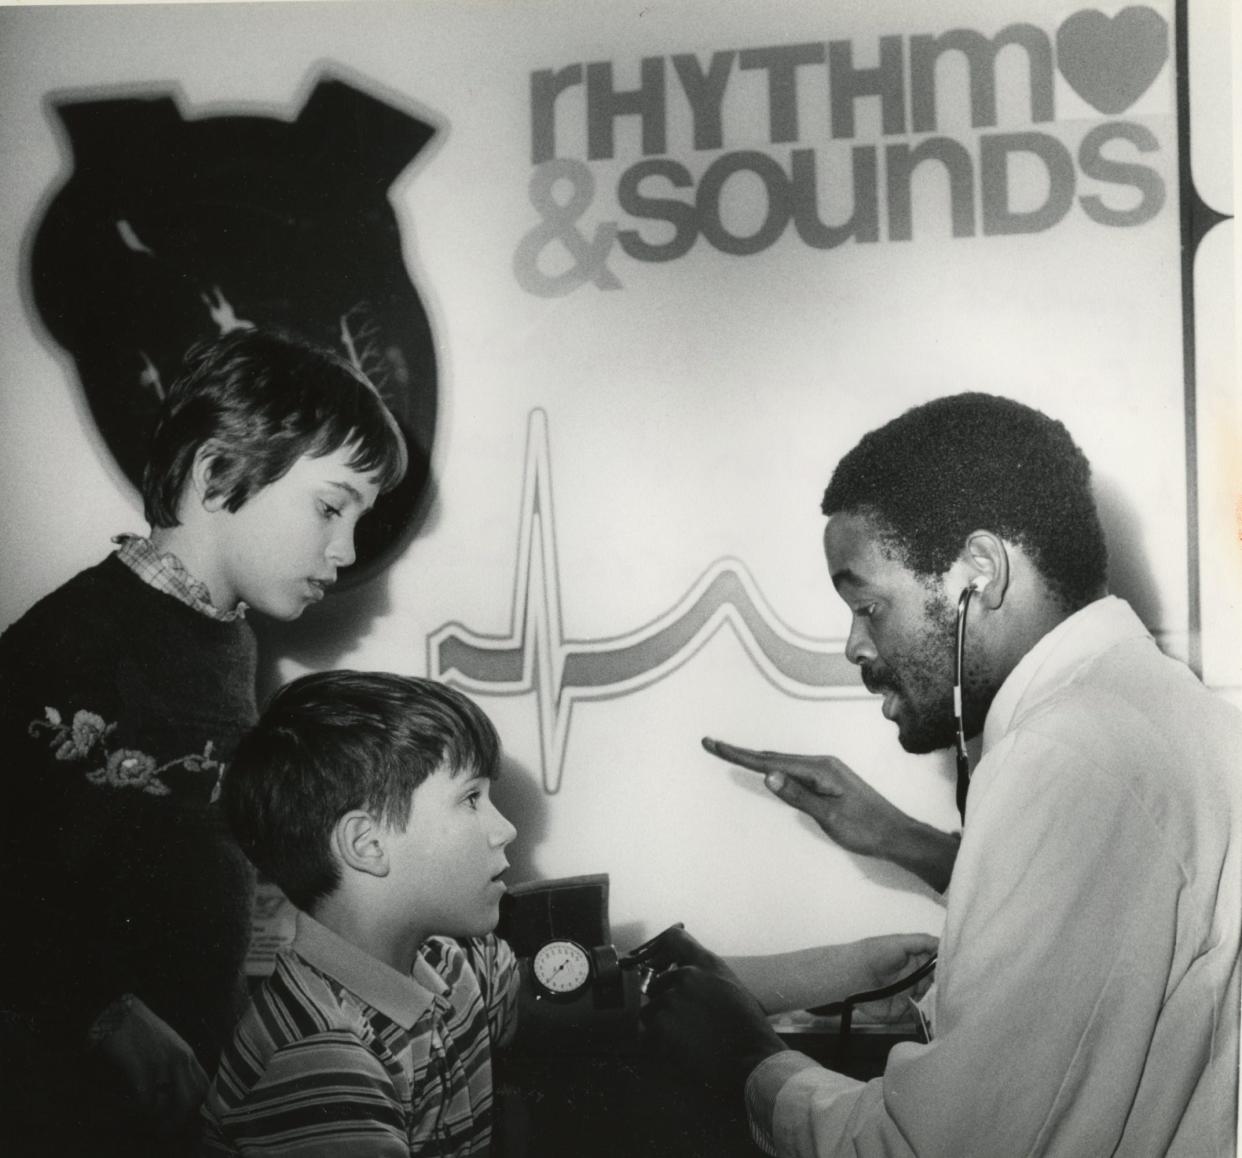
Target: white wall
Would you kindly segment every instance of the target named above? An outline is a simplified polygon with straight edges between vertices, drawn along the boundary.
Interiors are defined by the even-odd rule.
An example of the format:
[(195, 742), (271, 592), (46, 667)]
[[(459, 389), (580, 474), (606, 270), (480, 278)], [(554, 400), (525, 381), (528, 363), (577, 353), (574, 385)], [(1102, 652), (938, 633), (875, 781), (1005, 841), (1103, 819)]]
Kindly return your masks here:
[[(1170, 62), (1124, 112), (1104, 116), (1055, 74), (1055, 119), (1033, 125), (1022, 57), (1010, 48), (999, 57), (999, 124), (971, 127), (962, 76), (946, 70), (937, 133), (882, 133), (875, 101), (861, 101), (855, 139), (831, 140), (823, 66), (798, 73), (799, 140), (771, 142), (765, 72), (733, 70), (723, 108), (724, 148), (695, 150), (689, 108), (668, 66), (668, 153), (698, 180), (721, 153), (753, 149), (788, 169), (792, 147), (814, 149), (821, 172), (848, 173), (848, 145), (880, 148), (940, 136), (963, 145), (977, 166), (983, 135), (1038, 131), (1075, 154), (1097, 125), (1135, 125), (1156, 143), (1148, 154), (1115, 140), (1108, 156), (1144, 167), (1167, 193), (1163, 208), (1138, 227), (1101, 226), (1076, 201), (1061, 221), (1033, 234), (952, 238), (942, 180), (922, 172), (914, 184), (913, 238), (814, 250), (792, 231), (753, 256), (722, 255), (702, 238), (676, 261), (640, 262), (613, 248), (607, 261), (621, 288), (584, 285), (560, 297), (527, 292), (514, 274), (514, 254), (541, 217), (531, 205), (530, 73), (581, 62), (612, 61), (618, 89), (637, 86), (641, 58), (849, 40), (857, 68), (876, 64), (880, 38), (969, 28), (989, 36), (1017, 21), (1054, 33), (1080, 7), (1046, 0), (822, 5), (817, 1), (444, 3), (77, 7), (0, 10), (0, 366), (2, 623), (12, 622), (41, 593), (104, 554), (115, 531), (142, 528), (140, 505), (95, 432), (68, 357), (42, 329), (29, 299), (28, 250), (39, 215), (72, 166), (48, 98), (172, 91), (187, 117), (241, 112), (291, 118), (323, 69), (440, 126), (439, 136), (392, 188), (409, 270), (431, 315), (441, 375), (435, 508), (419, 535), (385, 574), (271, 636), (283, 678), (325, 663), (427, 673), (437, 633), (454, 624), (478, 636), (504, 637), (520, 628), (524, 544), (556, 543), (529, 591), (554, 621), (524, 639), (556, 656), (650, 636), (715, 563), (741, 560), (769, 625), (792, 646), (837, 650), (847, 623), (823, 572), (817, 499), (835, 461), (862, 433), (918, 401), (967, 387), (994, 390), (1037, 405), (1065, 421), (1094, 464), (1114, 555), (1114, 582), (1171, 652), (1188, 649), (1187, 524), (1174, 83)], [(522, 832), (514, 855), (524, 875), (609, 871), (617, 941), (635, 940), (678, 918), (721, 951), (747, 952), (939, 923), (939, 906), (900, 874), (841, 853), (757, 786), (699, 751), (705, 733), (760, 747), (836, 752), (911, 811), (947, 827), (955, 821), (944, 761), (903, 755), (872, 700), (846, 688), (827, 695), (774, 677), (744, 635), (725, 625), (654, 672), (559, 711), (563, 760), (553, 759), (558, 716), (548, 690), (477, 696), (505, 737), (510, 764), (496, 791)], [(1213, 686), (1238, 686), (1237, 405), (1232, 328), (1232, 224), (1210, 234), (1197, 266), (1199, 465), (1204, 675)], [(1196, 100), (1195, 179), (1206, 202), (1232, 211), (1229, 105), (1221, 101)], [(635, 126), (620, 121), (615, 158), (587, 162), (597, 190), (578, 227), (610, 221), (662, 241), (660, 226), (628, 218), (616, 201), (617, 181), (643, 156)], [(1191, 3), (1197, 78), (1228, 79), (1227, 4)], [(767, 209), (757, 181), (742, 175), (725, 187), (722, 216), (736, 235), (755, 231)], [(523, 486), (540, 445), (531, 413), (547, 416), (544, 521), (522, 540)], [(560, 153), (584, 160), (581, 87), (557, 104)], [(1046, 172), (1016, 158), (1012, 209), (1033, 210), (1048, 196)], [(1136, 192), (1078, 169), (1075, 192), (1129, 208)], [(695, 194), (654, 180), (651, 194), (689, 201)]]

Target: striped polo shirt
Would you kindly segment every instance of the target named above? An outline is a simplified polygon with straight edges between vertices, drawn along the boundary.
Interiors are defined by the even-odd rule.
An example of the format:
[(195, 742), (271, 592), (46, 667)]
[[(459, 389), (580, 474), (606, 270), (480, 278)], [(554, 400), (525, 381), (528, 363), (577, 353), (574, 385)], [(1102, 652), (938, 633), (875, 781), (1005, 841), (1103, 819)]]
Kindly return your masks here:
[(207, 1153), (354, 1156), (420, 1155), (457, 1158), (487, 1153), (492, 1121), (491, 1047), (508, 1041), (516, 1024), (517, 972), (513, 951), (495, 936), (458, 941), (434, 936), (423, 945), (409, 975), (402, 974), (349, 943), (301, 911), (294, 942), (278, 956), (274, 973), (262, 983), (237, 1028), (203, 1105)]

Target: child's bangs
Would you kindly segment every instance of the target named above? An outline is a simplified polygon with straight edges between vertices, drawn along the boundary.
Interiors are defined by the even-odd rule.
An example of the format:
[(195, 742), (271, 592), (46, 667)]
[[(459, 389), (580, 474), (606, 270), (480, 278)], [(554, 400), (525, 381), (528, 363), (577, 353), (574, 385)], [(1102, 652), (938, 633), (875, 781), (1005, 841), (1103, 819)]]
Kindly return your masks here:
[(361, 474), (375, 477), (381, 492), (388, 492), (398, 485), (405, 475), (408, 463), (408, 453), (404, 436), (392, 415), (378, 398), (367, 389), (367, 396), (353, 414), (339, 414), (323, 429), (308, 452), (314, 457), (330, 454), (344, 447), (352, 451), (347, 461), (350, 468)]
[(360, 473), (376, 476), (380, 492), (388, 492), (397, 486), (405, 475), (408, 464), (408, 452), (404, 437), (392, 416), (386, 410), (380, 415), (372, 416), (372, 421), (354, 425), (344, 442), (354, 445), (354, 452), (349, 461), (350, 467)]
[(458, 708), (458, 732), (449, 739), (444, 755), (452, 766), (459, 769), (470, 769), (481, 777), (491, 780), (497, 779), (500, 773), (501, 745), (494, 725), (488, 716), (471, 701), (466, 701), (465, 705)]

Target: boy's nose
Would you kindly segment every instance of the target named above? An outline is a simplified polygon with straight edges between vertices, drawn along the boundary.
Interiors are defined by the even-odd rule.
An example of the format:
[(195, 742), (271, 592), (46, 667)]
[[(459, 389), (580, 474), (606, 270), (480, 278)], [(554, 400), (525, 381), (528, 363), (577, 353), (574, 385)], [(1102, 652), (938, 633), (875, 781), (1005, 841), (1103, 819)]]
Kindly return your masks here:
[(492, 843), (494, 847), (501, 848), (512, 842), (517, 837), (517, 829), (500, 811), (493, 806), (496, 821), (492, 833)]

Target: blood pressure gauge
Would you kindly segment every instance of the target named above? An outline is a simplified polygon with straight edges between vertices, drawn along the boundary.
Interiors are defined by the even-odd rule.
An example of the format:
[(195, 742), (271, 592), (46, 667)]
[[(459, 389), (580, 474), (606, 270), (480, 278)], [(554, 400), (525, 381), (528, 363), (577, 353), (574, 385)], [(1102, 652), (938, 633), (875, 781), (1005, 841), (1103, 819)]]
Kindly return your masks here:
[(546, 941), (536, 952), (531, 961), (532, 976), (540, 996), (561, 1000), (573, 999), (581, 995), (590, 983), (593, 972), (591, 954), (576, 942), (564, 938)]

